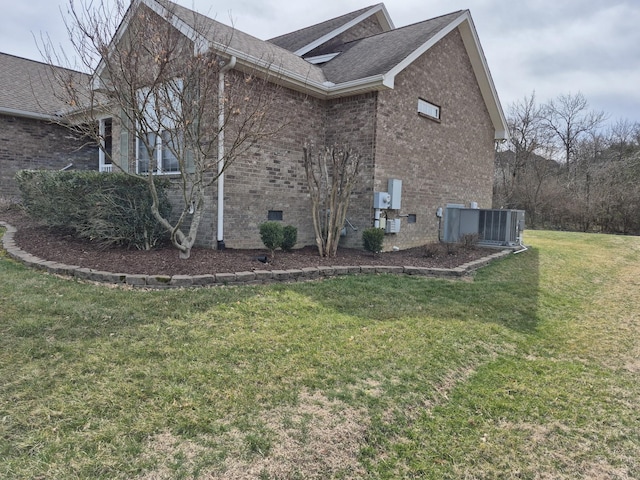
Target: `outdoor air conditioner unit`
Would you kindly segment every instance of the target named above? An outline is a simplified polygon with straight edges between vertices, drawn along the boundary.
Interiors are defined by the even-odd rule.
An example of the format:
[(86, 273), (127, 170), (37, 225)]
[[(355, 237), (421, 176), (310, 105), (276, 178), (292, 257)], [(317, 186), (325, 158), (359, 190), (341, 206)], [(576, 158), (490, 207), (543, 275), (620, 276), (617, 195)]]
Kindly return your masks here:
[(445, 213), (443, 238), (445, 243), (454, 243), (459, 241), (466, 235), (476, 235), (478, 243), (483, 245), (516, 246), (522, 241), (520, 236), (524, 228), (525, 211), (519, 210), (461, 208), (457, 204), (446, 208)]

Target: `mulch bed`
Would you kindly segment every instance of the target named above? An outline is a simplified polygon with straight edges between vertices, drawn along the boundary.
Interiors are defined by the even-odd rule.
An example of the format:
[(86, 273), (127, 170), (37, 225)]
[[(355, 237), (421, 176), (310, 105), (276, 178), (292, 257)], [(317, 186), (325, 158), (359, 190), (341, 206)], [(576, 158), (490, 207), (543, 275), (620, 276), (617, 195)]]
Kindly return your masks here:
[(375, 256), (363, 250), (340, 248), (335, 258), (321, 258), (315, 246), (304, 247), (290, 252), (276, 252), (275, 259), (266, 263), (260, 262), (267, 254), (267, 250), (241, 250), (228, 248), (222, 251), (194, 247), (189, 259), (180, 259), (177, 250), (170, 246), (148, 251), (114, 248), (102, 249), (85, 240), (51, 231), (28, 218), (16, 207), (0, 211), (0, 219), (16, 227), (18, 231), (14, 238), (16, 243), (22, 250), (44, 259), (91, 269), (121, 273), (155, 275), (198, 275), (216, 273), (228, 273), (259, 270), (285, 270), (321, 266), (353, 266), (366, 265), (409, 266), (439, 268), (453, 268), (496, 252), (494, 250), (478, 248), (466, 249), (461, 248), (449, 249), (442, 245), (434, 245), (393, 252), (384, 252)]

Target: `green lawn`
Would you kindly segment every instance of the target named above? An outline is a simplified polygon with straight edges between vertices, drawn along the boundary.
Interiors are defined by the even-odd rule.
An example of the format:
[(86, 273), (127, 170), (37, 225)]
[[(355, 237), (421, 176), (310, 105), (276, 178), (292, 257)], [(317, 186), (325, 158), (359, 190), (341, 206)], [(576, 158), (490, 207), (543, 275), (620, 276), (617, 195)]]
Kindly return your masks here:
[(473, 281), (451, 281), (399, 276), (355, 276), (310, 283), (175, 291), (138, 291), (79, 283), (29, 270), (0, 254), (0, 479), (169, 479), (450, 478), (613, 479), (640, 478), (640, 238), (549, 232), (526, 232), (530, 251), (510, 256), (479, 271)]

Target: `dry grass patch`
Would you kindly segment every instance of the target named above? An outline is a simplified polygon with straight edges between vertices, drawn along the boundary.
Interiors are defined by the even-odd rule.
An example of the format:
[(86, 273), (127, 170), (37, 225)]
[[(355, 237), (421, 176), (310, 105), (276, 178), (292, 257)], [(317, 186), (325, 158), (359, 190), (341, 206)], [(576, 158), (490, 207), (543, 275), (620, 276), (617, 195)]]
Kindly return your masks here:
[[(496, 432), (482, 437), (480, 449), (486, 451), (488, 459), (501, 458), (500, 465), (481, 465), (482, 475), (477, 475), (477, 464), (472, 472), (468, 466), (459, 466), (457, 472), (461, 478), (533, 478), (537, 480), (566, 480), (578, 478), (606, 480), (624, 480), (635, 478), (627, 466), (636, 462), (622, 454), (615, 462), (594, 456), (592, 452), (598, 449), (598, 437), (602, 432), (587, 430), (576, 430), (574, 427), (557, 422), (546, 424), (514, 423), (505, 421), (498, 424)], [(526, 449), (519, 448), (517, 453), (506, 449), (500, 455), (492, 456), (496, 449), (504, 449), (503, 439), (517, 437), (522, 443), (527, 445)], [(523, 469), (516, 466), (526, 464), (536, 467)], [(511, 464), (512, 470), (504, 469)]]
[(355, 478), (364, 476), (365, 472), (358, 460), (360, 449), (364, 445), (368, 422), (365, 412), (351, 407), (339, 400), (330, 400), (320, 393), (302, 392), (297, 406), (289, 406), (266, 411), (255, 420), (261, 425), (247, 433), (234, 426), (217, 438), (202, 438), (197, 442), (190, 440), (183, 440), (167, 432), (154, 436), (147, 445), (145, 456), (157, 463), (156, 469), (141, 476), (138, 480), (162, 480), (175, 478), (177, 467), (189, 475), (195, 474), (200, 457), (217, 455), (223, 452), (224, 459), (219, 466), (201, 471), (197, 477), (208, 480), (223, 479), (310, 479)]

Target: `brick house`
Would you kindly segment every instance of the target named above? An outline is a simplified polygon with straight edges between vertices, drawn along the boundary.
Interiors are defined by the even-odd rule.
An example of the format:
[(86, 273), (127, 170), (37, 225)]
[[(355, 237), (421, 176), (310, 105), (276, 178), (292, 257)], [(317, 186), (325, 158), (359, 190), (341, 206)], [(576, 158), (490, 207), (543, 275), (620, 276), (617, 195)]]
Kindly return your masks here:
[[(0, 197), (11, 200), (18, 199), (19, 193), (14, 178), (16, 171), (23, 169), (47, 169), (60, 170), (65, 168), (84, 169), (97, 169), (97, 149), (90, 146), (67, 128), (59, 124), (60, 118), (54, 113), (64, 111), (65, 107), (56, 96), (53, 85), (48, 81), (50, 65), (6, 54), (0, 52)], [(78, 72), (68, 72), (78, 76)]]
[[(265, 42), (166, 0), (134, 0), (130, 9), (145, 8), (170, 24), (188, 40), (193, 51), (216, 50), (230, 62), (229, 76), (248, 70), (277, 74), (267, 77), (277, 85), (278, 101), (272, 106), (289, 119), (285, 128), (234, 162), (225, 172), (223, 209), (218, 210), (217, 187), (211, 189), (205, 214), (198, 233), (198, 244), (211, 247), (260, 248), (259, 225), (271, 218), (298, 227), (298, 246), (315, 244), (303, 158), (303, 144), (329, 145), (346, 139), (362, 158), (359, 180), (351, 199), (341, 246), (361, 247), (361, 231), (374, 225), (377, 218), (388, 225), (384, 249), (407, 248), (438, 240), (441, 225), (435, 212), (449, 204), (477, 204), (482, 208), (491, 208), (495, 142), (507, 137), (506, 123), (469, 10), (464, 10), (396, 29), (383, 4), (374, 5)], [(135, 138), (124, 129), (120, 114), (102, 117), (99, 124), (113, 146), (112, 162), (129, 173), (142, 171)], [(392, 189), (391, 204), (374, 206), (374, 198), (380, 199)], [(100, 169), (108, 172), (113, 168), (101, 153), (99, 161)], [(120, 29), (127, 29), (126, 17)]]

